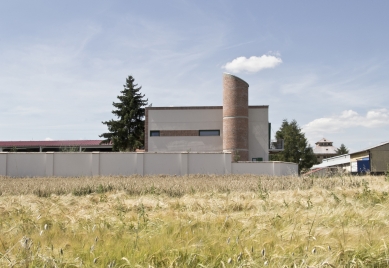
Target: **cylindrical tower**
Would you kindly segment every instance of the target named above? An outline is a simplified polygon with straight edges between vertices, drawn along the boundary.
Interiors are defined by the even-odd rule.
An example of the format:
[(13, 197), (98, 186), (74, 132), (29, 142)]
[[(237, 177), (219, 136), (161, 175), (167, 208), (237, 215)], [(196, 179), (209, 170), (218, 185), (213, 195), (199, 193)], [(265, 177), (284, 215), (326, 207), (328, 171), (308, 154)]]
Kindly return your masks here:
[(248, 89), (249, 85), (243, 80), (237, 77), (227, 73), (223, 73), (223, 152), (232, 152), (232, 161), (248, 161)]

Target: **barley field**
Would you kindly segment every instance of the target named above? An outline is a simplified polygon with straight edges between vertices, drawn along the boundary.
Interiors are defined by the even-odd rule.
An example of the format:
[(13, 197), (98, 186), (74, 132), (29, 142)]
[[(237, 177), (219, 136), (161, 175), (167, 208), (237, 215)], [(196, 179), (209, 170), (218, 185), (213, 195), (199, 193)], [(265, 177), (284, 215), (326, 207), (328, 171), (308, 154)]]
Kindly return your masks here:
[(342, 176), (325, 178), (277, 177), (242, 175), (215, 176), (211, 175), (195, 175), (186, 177), (172, 176), (91, 177), (69, 178), (14, 178), (0, 177), (0, 267), (389, 267), (389, 197), (389, 181), (387, 176)]

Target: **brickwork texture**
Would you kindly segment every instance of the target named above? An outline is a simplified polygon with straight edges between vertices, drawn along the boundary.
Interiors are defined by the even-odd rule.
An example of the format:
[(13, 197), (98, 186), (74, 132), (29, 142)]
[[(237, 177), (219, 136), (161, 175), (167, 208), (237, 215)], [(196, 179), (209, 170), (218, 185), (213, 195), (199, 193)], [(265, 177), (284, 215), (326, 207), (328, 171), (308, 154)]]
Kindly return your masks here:
[(223, 76), (223, 151), (236, 152), (239, 154), (239, 161), (248, 161), (248, 90), (249, 84), (235, 76), (225, 73)]

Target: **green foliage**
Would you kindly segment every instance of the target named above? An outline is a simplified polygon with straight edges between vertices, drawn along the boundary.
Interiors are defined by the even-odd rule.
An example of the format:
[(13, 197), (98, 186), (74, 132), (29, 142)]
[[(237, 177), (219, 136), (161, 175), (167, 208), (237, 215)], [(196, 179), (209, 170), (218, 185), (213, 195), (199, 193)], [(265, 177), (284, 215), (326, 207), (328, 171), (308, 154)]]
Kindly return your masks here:
[[(78, 146), (62, 146), (64, 147), (60, 147), (60, 151), (63, 152), (80, 152), (80, 149)], [(85, 150), (85, 148), (83, 149), (81, 149), (82, 152), (86, 151)]]
[(389, 164), (387, 164), (387, 171), (385, 173), (386, 177), (385, 180), (388, 181), (389, 181)]
[(266, 200), (269, 196), (269, 193), (267, 189), (263, 186), (260, 178), (259, 177), (258, 184), (258, 192), (259, 196), (262, 200)]
[(300, 171), (304, 169), (308, 169), (318, 162), (313, 152), (313, 150), (308, 143), (307, 139), (295, 120), (289, 122), (285, 119), (282, 124), (280, 129), (276, 133), (276, 139), (279, 140), (281, 139), (284, 140), (284, 151), (281, 152), (275, 155), (271, 155), (271, 160), (276, 161), (281, 161), (297, 163)]
[(349, 152), (348, 148), (343, 144), (341, 144), (341, 145), (336, 151), (337, 155), (339, 155), (348, 154)]
[(102, 143), (113, 143), (113, 151), (134, 151), (144, 146), (144, 126), (145, 108), (148, 100), (144, 99), (145, 95), (140, 93), (141, 87), (139, 87), (134, 83), (134, 79), (131, 75), (126, 80), (126, 85), (124, 85), (124, 90), (121, 91), (122, 95), (118, 95), (119, 102), (113, 102), (113, 105), (116, 109), (111, 112), (119, 119), (101, 122), (107, 125), (109, 132), (101, 134), (99, 137), (103, 137), (104, 139)]
[(384, 191), (382, 192), (370, 189), (369, 184), (366, 180), (362, 179), (362, 188), (363, 186), (362, 192), (356, 194), (355, 198), (364, 202), (364, 204), (368, 204), (373, 205), (380, 204), (384, 202), (388, 199), (388, 193)]
[(234, 162), (238, 162), (240, 159), (240, 155), (238, 151), (236, 149), (233, 153), (233, 156)]

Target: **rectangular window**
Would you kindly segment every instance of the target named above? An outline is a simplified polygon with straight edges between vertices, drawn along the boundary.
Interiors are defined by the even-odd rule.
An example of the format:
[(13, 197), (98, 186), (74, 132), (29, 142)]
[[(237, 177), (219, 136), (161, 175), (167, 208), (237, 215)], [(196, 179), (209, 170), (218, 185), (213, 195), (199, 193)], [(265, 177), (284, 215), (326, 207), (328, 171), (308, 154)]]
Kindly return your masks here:
[(160, 136), (160, 131), (150, 131), (150, 135), (151, 137), (154, 136)]
[(199, 130), (199, 136), (220, 136), (220, 130)]
[(263, 161), (263, 158), (252, 158), (253, 163), (254, 162), (258, 162)]

